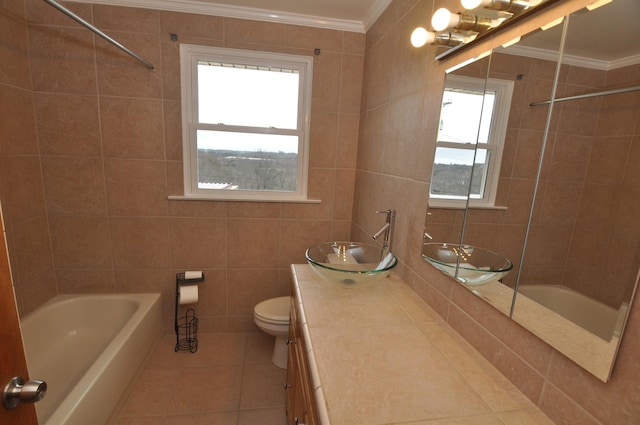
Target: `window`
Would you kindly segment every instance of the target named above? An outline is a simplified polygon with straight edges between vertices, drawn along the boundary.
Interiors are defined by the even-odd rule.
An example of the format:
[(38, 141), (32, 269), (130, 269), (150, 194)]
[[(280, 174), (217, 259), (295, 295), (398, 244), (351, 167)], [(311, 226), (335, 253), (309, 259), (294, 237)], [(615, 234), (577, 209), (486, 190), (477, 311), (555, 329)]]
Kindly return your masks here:
[(237, 200), (306, 201), (312, 66), (312, 57), (191, 45), (181, 45), (182, 106), (183, 110), (183, 152), (185, 197)]
[(478, 207), (494, 207), (501, 160), (514, 82), (508, 80), (482, 79), (448, 74), (445, 85), (431, 181), (429, 202), (430, 206), (451, 207), (464, 207), (469, 191), (469, 204)]

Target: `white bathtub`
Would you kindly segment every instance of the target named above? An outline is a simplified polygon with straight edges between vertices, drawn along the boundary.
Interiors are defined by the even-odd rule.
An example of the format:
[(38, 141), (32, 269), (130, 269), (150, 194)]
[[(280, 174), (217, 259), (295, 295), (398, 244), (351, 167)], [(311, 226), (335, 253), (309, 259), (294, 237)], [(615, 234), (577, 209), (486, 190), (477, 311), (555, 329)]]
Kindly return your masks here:
[(613, 336), (619, 337), (629, 305), (625, 302), (619, 309), (615, 309), (586, 296), (569, 288), (558, 285), (519, 285), (518, 292), (553, 311), (603, 339), (609, 342)]
[(103, 295), (65, 295), (56, 297), (21, 320), (21, 325), (30, 377), (44, 380), (48, 387), (45, 398), (35, 404), (39, 425), (102, 425), (107, 422), (134, 377), (153, 347), (157, 344), (162, 334), (162, 321), (159, 294), (107, 294)]

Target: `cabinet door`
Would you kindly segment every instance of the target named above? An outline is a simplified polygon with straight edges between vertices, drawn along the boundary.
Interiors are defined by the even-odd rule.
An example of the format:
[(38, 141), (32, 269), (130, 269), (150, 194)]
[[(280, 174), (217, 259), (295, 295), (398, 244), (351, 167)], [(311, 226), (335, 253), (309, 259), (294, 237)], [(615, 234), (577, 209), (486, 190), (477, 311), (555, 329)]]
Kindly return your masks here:
[(295, 393), (297, 382), (297, 378), (298, 372), (296, 362), (296, 356), (293, 341), (292, 331), (290, 328), (289, 334), (288, 349), (287, 370), (285, 387), (286, 395), (286, 405), (287, 425), (295, 425), (295, 419), (296, 409), (295, 404)]
[(305, 403), (305, 395), (304, 388), (302, 380), (302, 376), (298, 368), (298, 372), (295, 377), (295, 389), (293, 395), (294, 398), (293, 403), (293, 425), (307, 425), (308, 423), (306, 416), (307, 411)]
[(293, 297), (290, 308), (290, 320), (288, 342), (287, 379), (285, 386), (287, 393), (286, 401), (287, 415), (287, 425), (301, 425), (306, 423), (305, 416), (306, 409), (305, 406), (305, 395), (302, 384), (299, 343), (301, 341), (299, 330), (299, 325), (295, 308)]
[(297, 312), (295, 309), (295, 304), (292, 299), (290, 311), (290, 319), (288, 349), (287, 380), (285, 387), (287, 391), (287, 425), (315, 425), (313, 394), (308, 372), (306, 353), (306, 348), (300, 324), (297, 319)]

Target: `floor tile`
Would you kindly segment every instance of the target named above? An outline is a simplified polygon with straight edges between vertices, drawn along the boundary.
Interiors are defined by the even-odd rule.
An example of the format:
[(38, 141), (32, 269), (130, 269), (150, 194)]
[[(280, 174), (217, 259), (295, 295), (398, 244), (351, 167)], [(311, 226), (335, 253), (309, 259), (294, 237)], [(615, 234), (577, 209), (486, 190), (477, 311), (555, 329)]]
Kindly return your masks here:
[(284, 408), (271, 408), (269, 409), (241, 410), (239, 416), (237, 425), (254, 425), (258, 424), (263, 425), (286, 425), (286, 420)]
[(175, 336), (171, 334), (163, 338), (132, 386), (131, 392), (113, 425), (244, 425), (252, 424), (269, 425), (286, 425), (284, 386), (286, 371), (275, 366), (271, 361), (274, 338), (261, 332), (239, 332), (235, 333), (211, 333), (198, 335), (198, 349), (196, 353), (185, 351), (174, 352)]
[(262, 363), (260, 364), (249, 364), (245, 365), (240, 407), (242, 409), (267, 408), (285, 405), (285, 394), (284, 384), (286, 380), (286, 371), (270, 363)]
[(175, 415), (167, 416), (161, 424), (162, 425), (237, 425), (238, 421), (238, 412), (232, 411), (234, 412), (220, 412), (199, 414)]
[(237, 366), (214, 366), (185, 368), (181, 370), (181, 374), (177, 381), (173, 383), (173, 394), (168, 406), (169, 410), (164, 414), (180, 414), (223, 411), (238, 410), (242, 383), (243, 370), (241, 365)]

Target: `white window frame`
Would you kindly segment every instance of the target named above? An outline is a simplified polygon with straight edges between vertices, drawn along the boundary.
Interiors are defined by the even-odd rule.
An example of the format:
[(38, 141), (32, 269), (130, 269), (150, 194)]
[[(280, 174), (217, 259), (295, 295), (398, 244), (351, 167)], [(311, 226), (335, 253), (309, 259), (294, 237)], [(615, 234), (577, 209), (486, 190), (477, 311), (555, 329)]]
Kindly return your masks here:
[[(495, 204), (502, 160), (502, 156), (510, 111), (514, 82), (509, 80), (489, 78), (485, 79), (450, 74), (446, 76), (445, 89), (454, 89), (495, 93), (495, 99), (494, 112), (491, 118), (488, 143), (464, 144), (436, 140), (436, 147), (460, 149), (486, 149), (489, 156), (489, 161), (482, 198), (468, 198), (469, 206), (477, 208), (501, 208)], [(429, 206), (443, 208), (465, 208), (467, 204), (467, 197), (448, 197), (444, 195), (440, 196), (429, 193)]]
[[(182, 103), (182, 116), (184, 196), (172, 196), (171, 199), (185, 199), (290, 202), (319, 202), (307, 198), (311, 104), (313, 57), (307, 56), (196, 45), (182, 44), (180, 48)], [(206, 124), (198, 122), (198, 61), (211, 61), (277, 67), (299, 70), (299, 83), (298, 122), (297, 129), (287, 130), (270, 128), (258, 129), (252, 126), (253, 131), (265, 134), (289, 134), (298, 136), (298, 159), (296, 192), (276, 191), (204, 189), (198, 187), (197, 152), (197, 130), (205, 130), (246, 131), (248, 127), (219, 124)]]

